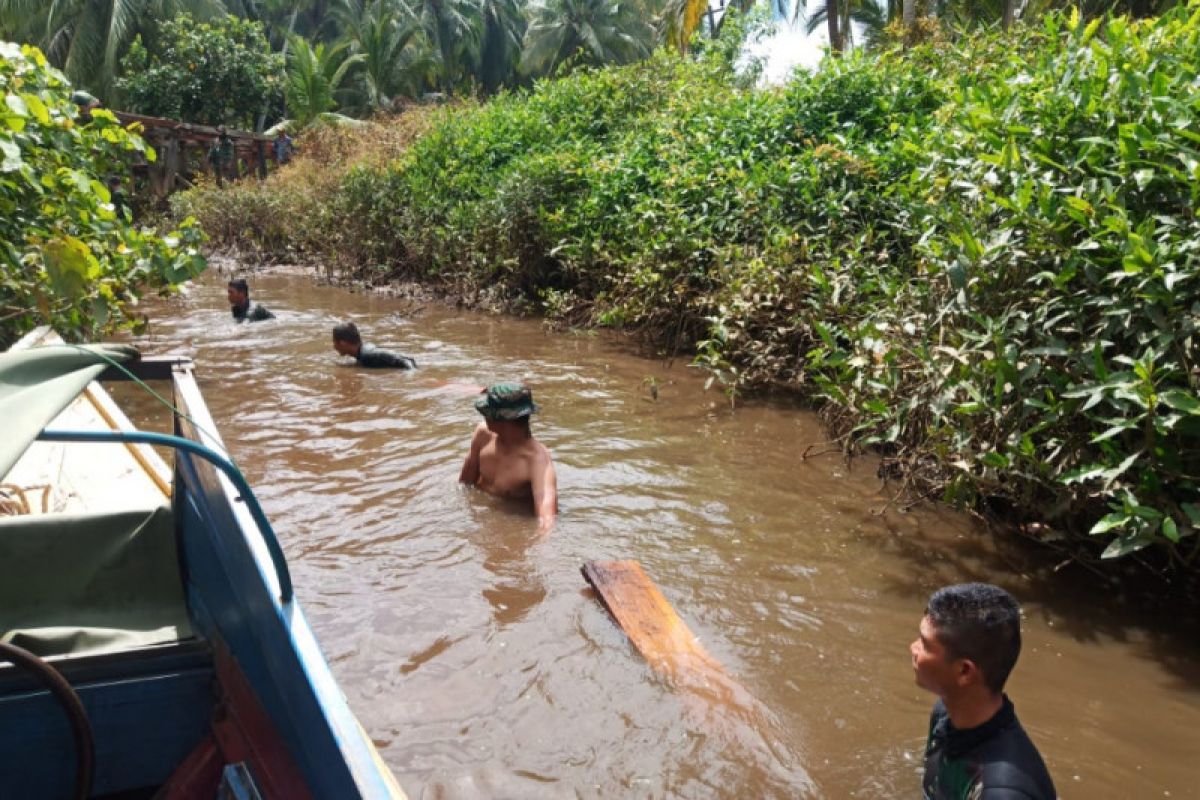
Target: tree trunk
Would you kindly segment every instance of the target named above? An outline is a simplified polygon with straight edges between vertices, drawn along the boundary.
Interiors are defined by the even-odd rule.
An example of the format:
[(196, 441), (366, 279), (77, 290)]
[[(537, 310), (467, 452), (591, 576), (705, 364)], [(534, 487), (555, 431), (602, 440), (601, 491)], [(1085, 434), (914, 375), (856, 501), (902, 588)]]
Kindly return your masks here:
[(843, 48), (841, 38), (839, 34), (839, 22), (840, 10), (838, 6), (838, 0), (826, 0), (826, 12), (831, 53), (837, 54), (841, 53)]
[[(902, 7), (902, 14), (901, 18), (904, 32), (904, 41), (906, 46), (912, 46), (914, 39), (915, 27), (917, 12), (917, 0), (903, 0)], [(1006, 0), (1007, 3), (1013, 0)]]
[(1015, 20), (1017, 0), (1005, 0), (1002, 22), (1002, 30), (1008, 31)]

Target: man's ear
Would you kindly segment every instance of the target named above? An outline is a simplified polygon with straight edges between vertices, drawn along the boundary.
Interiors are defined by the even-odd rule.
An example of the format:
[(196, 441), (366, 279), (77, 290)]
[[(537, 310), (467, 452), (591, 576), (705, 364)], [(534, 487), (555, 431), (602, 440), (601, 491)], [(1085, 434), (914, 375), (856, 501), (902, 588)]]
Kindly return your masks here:
[(962, 687), (977, 683), (983, 683), (983, 676), (982, 672), (976, 663), (970, 659), (966, 658), (958, 659), (954, 662), (956, 683)]

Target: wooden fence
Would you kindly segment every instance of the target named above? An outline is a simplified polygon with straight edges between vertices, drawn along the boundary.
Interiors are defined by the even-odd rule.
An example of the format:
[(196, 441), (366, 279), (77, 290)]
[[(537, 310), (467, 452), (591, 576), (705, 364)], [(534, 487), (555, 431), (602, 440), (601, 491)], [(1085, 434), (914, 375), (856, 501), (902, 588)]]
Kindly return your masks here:
[[(215, 127), (118, 111), (114, 111), (115, 116), (125, 127), (136, 122), (141, 128), (140, 134), (155, 150), (157, 158), (152, 162), (144, 162), (133, 165), (136, 173), (146, 174), (148, 190), (156, 200), (161, 200), (182, 186), (188, 185), (188, 177), (195, 168), (208, 173), (215, 170), (208, 157), (209, 151), (219, 138), (220, 131)], [(262, 134), (227, 129), (226, 133), (233, 142), (234, 163), (225, 167), (227, 171), (222, 179), (236, 179), (257, 173), (260, 178), (267, 176), (267, 160), (275, 160), (275, 152), (271, 138)]]

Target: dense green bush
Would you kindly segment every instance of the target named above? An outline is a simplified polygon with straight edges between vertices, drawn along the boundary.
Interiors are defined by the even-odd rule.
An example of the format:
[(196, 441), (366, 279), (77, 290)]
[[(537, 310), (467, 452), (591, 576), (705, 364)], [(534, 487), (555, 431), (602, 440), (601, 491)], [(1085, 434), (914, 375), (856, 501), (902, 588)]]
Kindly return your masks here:
[(1173, 564), (1197, 566), (1200, 407), (1195, 329), (1200, 311), (1200, 225), (1196, 217), (1200, 175), (1200, 1), (1155, 20), (1080, 22), (1051, 15), (1041, 28), (832, 60), (779, 90), (746, 90), (731, 78), (727, 57), (688, 62), (663, 55), (639, 66), (581, 73), (486, 105), (447, 110), (431, 131), (391, 164), (352, 169), (334, 193), (364, 246), (360, 264), (388, 274), (471, 288), (491, 286), (571, 320), (635, 329), (666, 348), (687, 349), (733, 391), (783, 385), (815, 400), (846, 447), (875, 446), (912, 487), (956, 501), (978, 503), (1060, 534), (1096, 534), (1110, 557), (1156, 544)]
[(104, 180), (112, 175), (125, 179), (133, 158), (152, 155), (139, 136), (122, 128), (110, 112), (98, 108), (87, 121), (76, 119), (80, 109), (70, 100), (71, 90), (62, 75), (49, 67), (38, 49), (0, 42), (0, 90), (5, 98), (0, 110), (0, 296), (0, 350), (38, 324), (51, 324), (66, 338), (88, 338), (132, 321), (129, 310), (145, 287), (164, 289), (197, 275), (206, 264), (197, 249), (202, 232), (186, 219), (178, 231), (163, 237), (131, 225), (125, 213), (115, 208)]
[(163, 21), (150, 48), (137, 36), (121, 63), (123, 76), (116, 83), (126, 99), (128, 110), (142, 114), (211, 125), (226, 124), (253, 131), (260, 114), (274, 121), (282, 111), (284, 58), (272, 51), (261, 24), (230, 15), (221, 17), (212, 23), (195, 21), (187, 13)]

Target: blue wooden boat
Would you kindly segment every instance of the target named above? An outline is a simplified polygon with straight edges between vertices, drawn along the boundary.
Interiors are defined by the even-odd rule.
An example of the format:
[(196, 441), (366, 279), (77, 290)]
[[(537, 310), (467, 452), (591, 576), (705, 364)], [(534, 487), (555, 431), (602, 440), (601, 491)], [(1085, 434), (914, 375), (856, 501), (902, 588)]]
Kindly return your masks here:
[[(225, 451), (186, 358), (143, 358), (126, 346), (28, 345), (0, 355), (0, 502), (8, 513), (0, 514), (0, 798), (403, 798), (394, 778), (347, 706), (297, 602), (282, 549), (254, 494)], [(135, 431), (94, 381), (127, 380), (166, 388), (173, 434)], [(75, 467), (65, 506), (51, 497), (63, 489), (28, 477), (48, 464)], [(174, 467), (168, 472), (148, 445), (171, 449)]]

